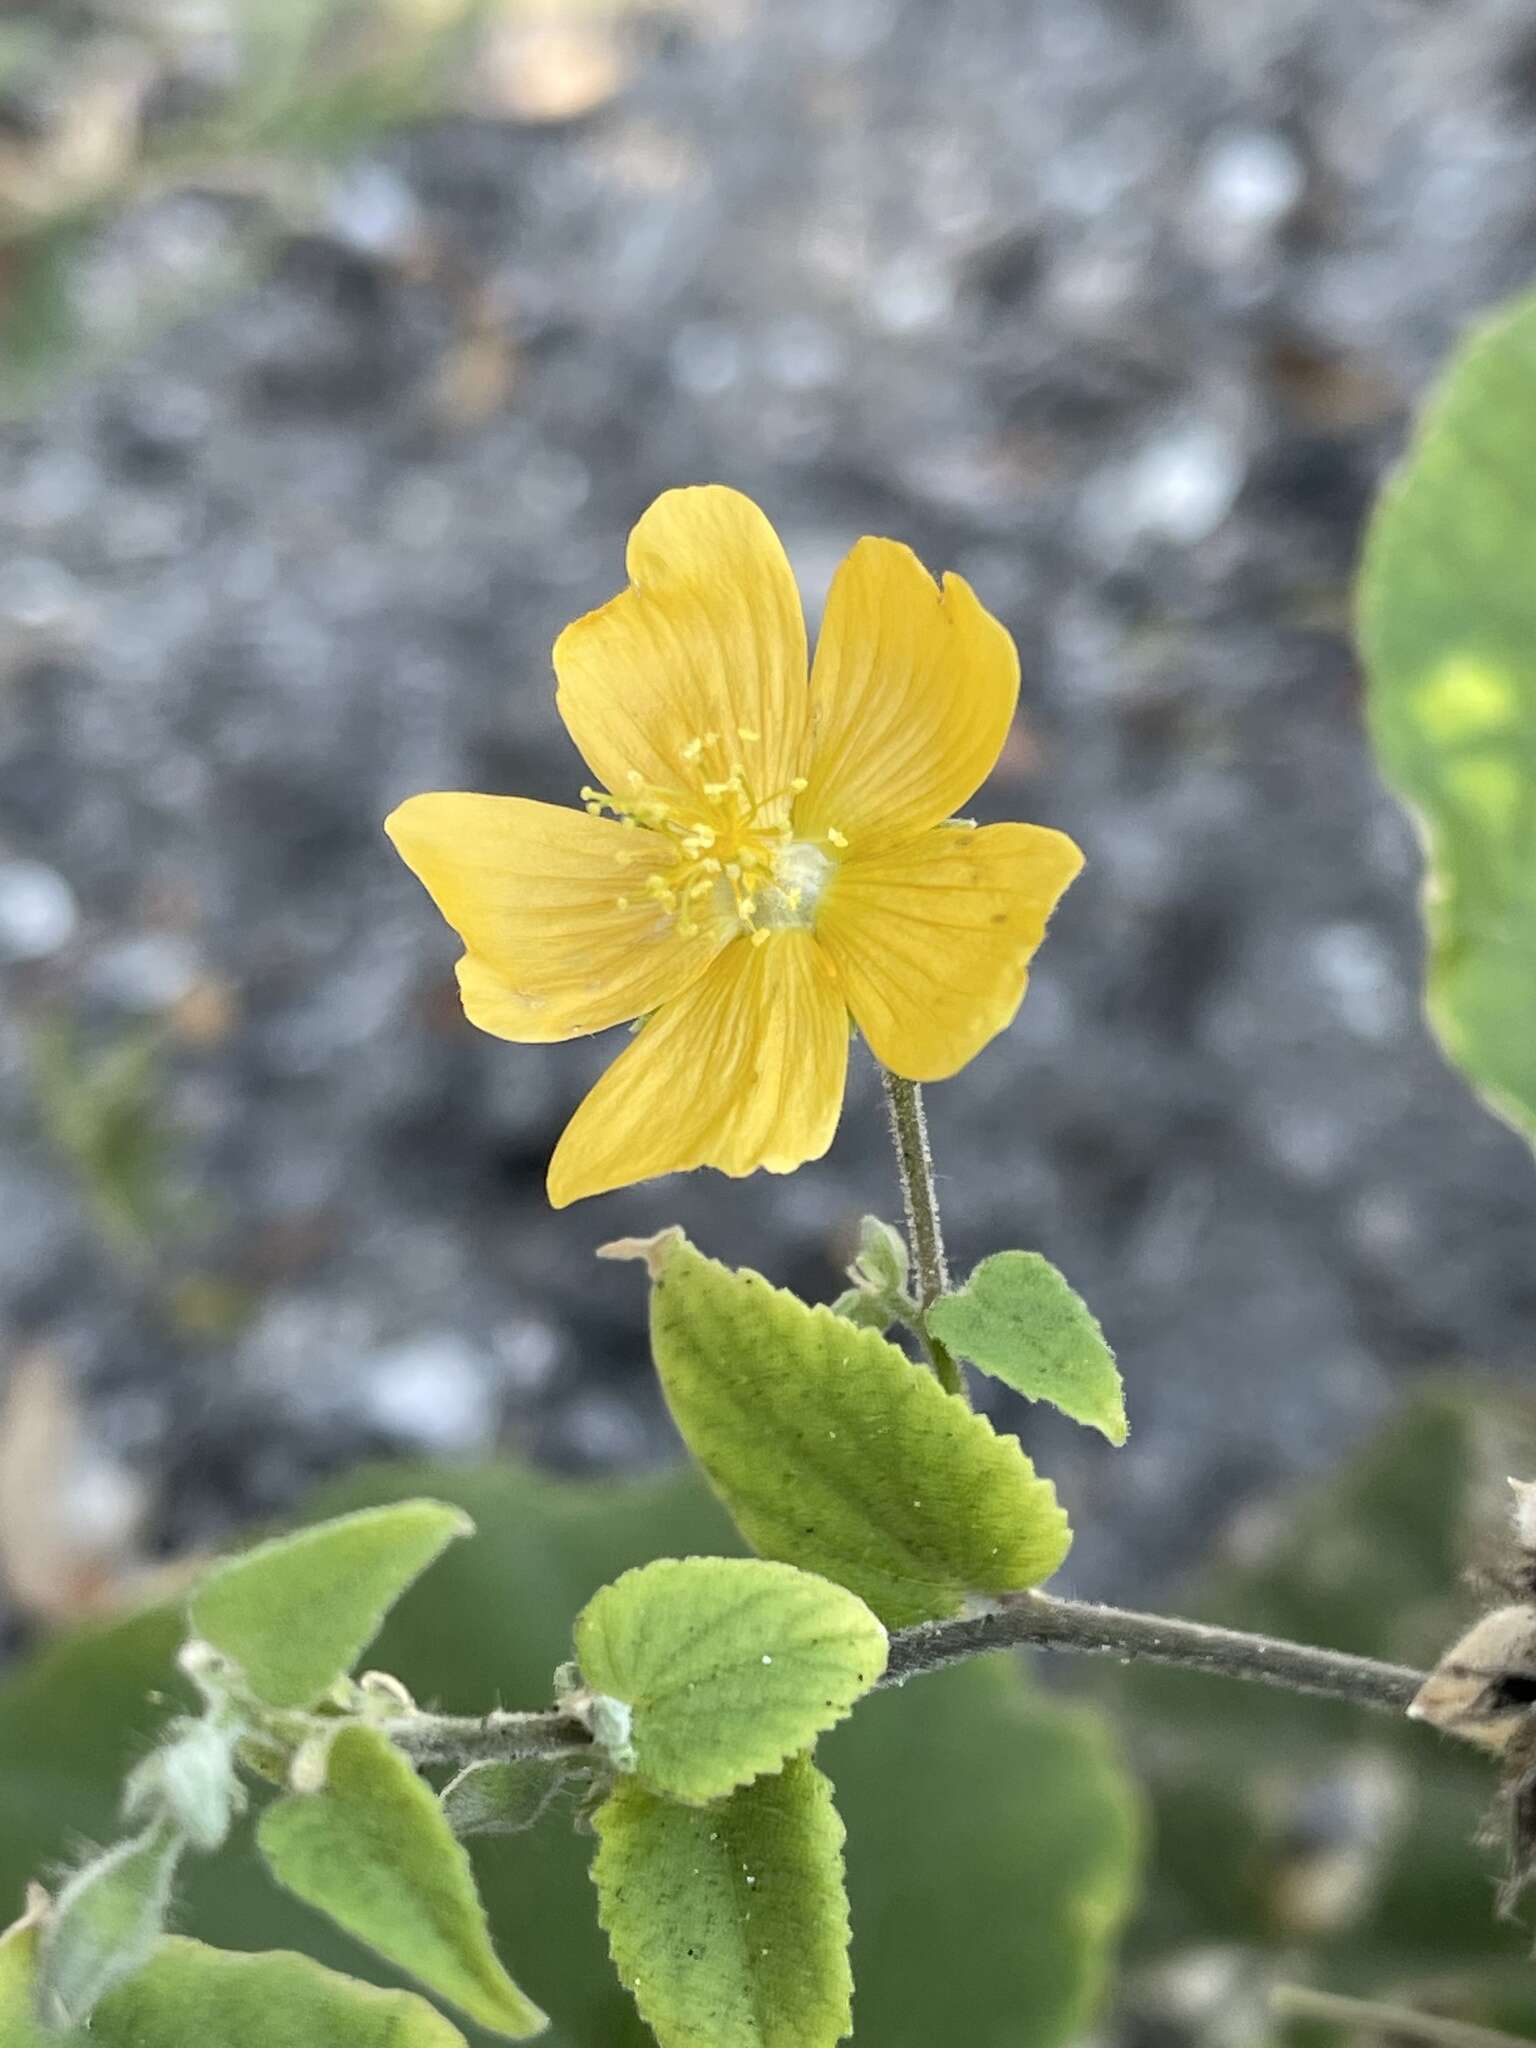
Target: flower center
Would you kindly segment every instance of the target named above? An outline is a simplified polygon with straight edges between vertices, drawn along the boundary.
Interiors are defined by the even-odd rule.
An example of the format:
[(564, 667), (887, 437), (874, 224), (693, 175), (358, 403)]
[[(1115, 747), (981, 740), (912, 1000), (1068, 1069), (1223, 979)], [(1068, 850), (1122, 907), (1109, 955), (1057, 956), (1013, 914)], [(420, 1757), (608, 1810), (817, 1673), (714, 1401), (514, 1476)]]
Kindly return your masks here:
[[(654, 788), (633, 772), (624, 795), (584, 787), (581, 796), (591, 815), (608, 813), (625, 826), (638, 827), (673, 843), (673, 863), (648, 875), (643, 892), (673, 917), (682, 936), (693, 936), (709, 921), (723, 918), (760, 945), (776, 930), (810, 926), (835, 860), (817, 842), (795, 839), (788, 815), (789, 800), (807, 785), (797, 776), (787, 788), (758, 795), (739, 757), (726, 758), (720, 734), (706, 733), (686, 743), (684, 758), (702, 764), (709, 776), (692, 791), (675, 792)], [(825, 837), (832, 848), (847, 844), (842, 834), (831, 829)], [(737, 738), (751, 746), (761, 735), (742, 728)], [(635, 861), (653, 859), (655, 847), (636, 848)], [(628, 908), (633, 898), (619, 897), (619, 908)]]

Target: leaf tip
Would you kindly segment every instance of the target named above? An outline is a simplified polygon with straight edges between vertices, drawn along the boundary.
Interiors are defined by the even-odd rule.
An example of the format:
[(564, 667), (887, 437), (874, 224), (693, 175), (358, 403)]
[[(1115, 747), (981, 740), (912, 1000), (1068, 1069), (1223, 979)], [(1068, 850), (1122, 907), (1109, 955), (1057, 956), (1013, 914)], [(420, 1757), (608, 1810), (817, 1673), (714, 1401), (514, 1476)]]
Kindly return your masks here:
[(660, 1278), (672, 1253), (687, 1242), (685, 1234), (680, 1226), (673, 1225), (649, 1237), (626, 1237), (610, 1241), (596, 1248), (596, 1256), (601, 1259), (616, 1261), (639, 1260), (645, 1263), (652, 1281)]

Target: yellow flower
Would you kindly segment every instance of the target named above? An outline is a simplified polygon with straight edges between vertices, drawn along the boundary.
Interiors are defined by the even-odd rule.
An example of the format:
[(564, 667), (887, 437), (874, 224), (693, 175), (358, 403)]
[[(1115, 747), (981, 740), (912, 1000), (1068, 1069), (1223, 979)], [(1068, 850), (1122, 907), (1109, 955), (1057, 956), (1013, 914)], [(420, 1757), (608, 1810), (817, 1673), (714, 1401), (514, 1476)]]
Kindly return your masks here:
[(642, 1027), (577, 1109), (549, 1164), (548, 1195), (555, 1206), (679, 1169), (788, 1172), (828, 1150), (841, 1110), (851, 1016), (882, 1063), (909, 1080), (950, 1076), (1014, 1018), (1051, 909), (1082, 863), (1065, 835), (1028, 824), (946, 825), (994, 766), (1015, 710), (1019, 666), (1011, 638), (957, 575), (937, 586), (909, 549), (888, 539), (860, 539), (836, 572), (810, 677), (803, 615), (788, 561), (765, 515), (740, 493), (714, 486), (668, 491), (649, 508), (629, 538), (629, 589), (564, 630), (554, 647), (558, 709), (595, 779), (582, 812), (516, 798), (443, 793), (412, 797), (387, 820), (391, 838), (467, 948), (457, 970), (466, 1014), (481, 1029), (516, 1042), (554, 1042), (642, 1017)]

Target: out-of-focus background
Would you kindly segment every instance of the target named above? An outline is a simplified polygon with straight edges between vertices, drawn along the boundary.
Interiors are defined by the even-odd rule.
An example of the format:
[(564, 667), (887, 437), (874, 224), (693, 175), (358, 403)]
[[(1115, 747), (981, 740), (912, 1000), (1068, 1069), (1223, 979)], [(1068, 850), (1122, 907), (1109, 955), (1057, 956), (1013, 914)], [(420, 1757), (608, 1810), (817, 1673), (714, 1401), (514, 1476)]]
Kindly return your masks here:
[(504, 0), (12, 0), (0, 10), (0, 857), (0, 1333), (9, 1365), (0, 1518), (10, 1620), (108, 1602), (141, 1563), (292, 1505), (310, 1479), (382, 1450), (469, 1456), (510, 1444), (566, 1470), (628, 1469), (669, 1456), (633, 1274), (591, 1260), (602, 1239), (679, 1219), (704, 1247), (822, 1297), (836, 1291), (860, 1213), (897, 1203), (870, 1063), (860, 1056), (831, 1158), (789, 1180), (692, 1177), (552, 1215), (541, 1190), (547, 1152), (612, 1043), (517, 1049), (474, 1034), (456, 1010), (452, 940), (379, 831), (396, 800), (431, 786), (573, 798), (584, 773), (554, 714), (549, 646), (560, 625), (618, 588), (627, 526), (669, 484), (722, 479), (755, 495), (781, 529), (814, 612), (840, 553), (862, 532), (894, 535), (968, 578), (1017, 635), (1026, 673), (1019, 724), (978, 812), (1060, 825), (1087, 849), (1015, 1030), (929, 1100), (955, 1263), (1016, 1243), (1043, 1249), (1091, 1300), (1121, 1356), (1134, 1426), (1124, 1454), (1033, 1411), (1024, 1428), (1078, 1523), (1072, 1590), (1153, 1597), (1276, 1479), (1328, 1466), (1430, 1368), (1531, 1375), (1536, 1184), (1529, 1156), (1443, 1064), (1420, 1019), (1416, 843), (1366, 755), (1347, 607), (1363, 514), (1419, 392), (1471, 315), (1536, 271), (1536, 24), (1526, 0), (966, 0), (707, 0), (565, 7)]

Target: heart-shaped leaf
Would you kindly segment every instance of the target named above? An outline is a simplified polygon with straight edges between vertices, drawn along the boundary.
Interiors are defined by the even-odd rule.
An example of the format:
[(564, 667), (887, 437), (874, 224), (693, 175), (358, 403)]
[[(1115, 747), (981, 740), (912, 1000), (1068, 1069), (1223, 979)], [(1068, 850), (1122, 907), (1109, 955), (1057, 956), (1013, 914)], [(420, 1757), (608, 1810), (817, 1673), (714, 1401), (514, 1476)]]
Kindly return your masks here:
[(750, 1543), (761, 1553), (827, 1577), (857, 1593), (889, 1628), (955, 1614), (970, 1594), (995, 1594), (1039, 1584), (1060, 1565), (1071, 1540), (1052, 1484), (1038, 1477), (1015, 1438), (1004, 1438), (889, 1342), (822, 1307), (809, 1307), (750, 1271), (734, 1272), (700, 1254), (678, 1231), (621, 1250), (644, 1254), (652, 1271), (651, 1333), (654, 1357), (669, 1406), (683, 1436)]
[(810, 1747), (816, 1736), (842, 1718), (885, 1670), (887, 1633), (862, 1600), (836, 1584), (789, 1566), (752, 1559), (693, 1558), (661, 1561), (632, 1570), (596, 1594), (575, 1623), (576, 1653), (586, 1685), (626, 1709), (627, 1754), (614, 1759), (666, 1795), (695, 1805), (716, 1799)]
[(932, 1303), (926, 1317), (929, 1330), (945, 1345), (1029, 1399), (1047, 1401), (1074, 1420), (1097, 1429), (1113, 1444), (1123, 1445), (1128, 1435), (1122, 1380), (1097, 1319), (1056, 1268), (1036, 1252), (1004, 1251), (980, 1261), (963, 1288)]
[(459, 1510), (431, 1500), (416, 1500), (364, 1511), (270, 1540), (216, 1567), (192, 1594), (189, 1616), (194, 1632), (236, 1663), (257, 1695), (277, 1707), (303, 1707), (314, 1702), (351, 1669), (376, 1634), (393, 1603), (455, 1538), (472, 1533), (473, 1523)]
[(329, 1746), (325, 1788), (280, 1799), (264, 1813), (256, 1834), (260, 1848), (278, 1882), (480, 2025), (514, 2040), (541, 2032), (546, 2019), (509, 1978), (494, 1952), (468, 1858), (430, 1789), (403, 1755), (376, 1729), (354, 1723), (341, 1729)]
[(659, 1797), (636, 1779), (622, 1779), (594, 1818), (600, 1845), (591, 1870), (615, 1966), (661, 2048), (829, 2048), (850, 2031), (852, 1982), (847, 1955), (849, 1927), (842, 1858), (843, 1831), (828, 1782), (806, 1758), (796, 1758), (780, 1774), (759, 1778), (714, 1808), (692, 1808)]

